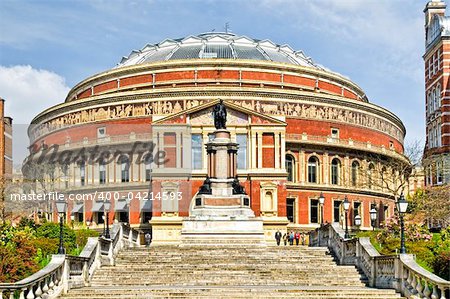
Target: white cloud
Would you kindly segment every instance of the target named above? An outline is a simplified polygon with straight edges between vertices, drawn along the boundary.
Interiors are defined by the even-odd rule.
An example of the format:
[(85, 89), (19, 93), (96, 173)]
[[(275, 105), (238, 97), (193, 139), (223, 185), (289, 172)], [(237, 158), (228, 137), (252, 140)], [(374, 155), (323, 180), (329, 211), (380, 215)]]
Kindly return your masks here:
[(13, 163), (16, 165), (21, 163), (27, 155), (28, 140), (27, 131), (28, 125), (36, 114), (56, 104), (63, 102), (69, 90), (64, 78), (53, 72), (47, 70), (35, 69), (29, 65), (18, 65), (9, 67), (0, 66), (0, 97), (5, 99), (5, 115), (13, 118)]
[(5, 110), (6, 115), (12, 117), (15, 124), (29, 124), (36, 113), (56, 104), (63, 102), (70, 88), (66, 84), (64, 78), (57, 74), (48, 70), (36, 69), (29, 65), (17, 65), (9, 67), (0, 66), (0, 97), (5, 99)]

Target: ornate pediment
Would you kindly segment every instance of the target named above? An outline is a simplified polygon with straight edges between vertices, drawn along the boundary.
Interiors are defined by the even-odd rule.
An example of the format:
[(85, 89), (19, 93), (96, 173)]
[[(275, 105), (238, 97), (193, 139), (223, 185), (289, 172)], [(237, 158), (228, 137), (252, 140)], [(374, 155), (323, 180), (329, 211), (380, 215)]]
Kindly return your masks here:
[[(195, 126), (214, 126), (214, 121), (212, 113), (213, 106), (217, 104), (219, 99), (207, 102), (206, 102), (187, 110), (173, 114), (153, 122), (153, 125), (162, 125), (186, 123)], [(257, 125), (286, 126), (285, 122), (275, 118), (235, 104), (230, 101), (224, 101), (224, 104), (227, 109), (227, 126), (249, 125), (250, 124)]]

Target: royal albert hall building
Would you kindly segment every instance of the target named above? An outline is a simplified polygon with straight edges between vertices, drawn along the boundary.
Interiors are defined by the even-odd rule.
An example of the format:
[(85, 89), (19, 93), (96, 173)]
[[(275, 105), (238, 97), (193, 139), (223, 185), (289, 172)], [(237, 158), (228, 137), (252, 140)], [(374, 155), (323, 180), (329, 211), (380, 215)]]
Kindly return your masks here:
[[(379, 170), (388, 168), (378, 157), (407, 161), (403, 154), (404, 126), (399, 118), (388, 110), (369, 102), (363, 90), (348, 78), (320, 66), (302, 52), (285, 45), (278, 45), (269, 40), (258, 40), (229, 33), (212, 32), (178, 39), (167, 39), (157, 44), (148, 44), (140, 50), (133, 51), (114, 68), (85, 79), (70, 90), (64, 102), (46, 110), (35, 117), (29, 129), (32, 150), (37, 152), (55, 145), (59, 145), (59, 153), (66, 151), (113, 149), (123, 153), (111, 159), (73, 161), (58, 168), (55, 189), (79, 197), (69, 201), (67, 220), (102, 228), (105, 198), (111, 200), (108, 222), (121, 221), (142, 229), (153, 228), (153, 240), (172, 241), (179, 238), (183, 217), (189, 216), (193, 198), (205, 179), (208, 165), (205, 146), (215, 129), (211, 111), (220, 98), (227, 108), (227, 129), (231, 132), (232, 140), (239, 144), (237, 176), (250, 198), (250, 204), (256, 216), (263, 218), (266, 237), (271, 240), (276, 230), (296, 229), (306, 231), (319, 226), (321, 222), (344, 222), (343, 200), (346, 196), (351, 203), (348, 218), (349, 227), (355, 228), (354, 218), (358, 215), (362, 218), (361, 229), (372, 229), (369, 210), (376, 208), (378, 215), (375, 226), (394, 214), (395, 198), (377, 182)], [(149, 163), (136, 148), (150, 142), (165, 155), (164, 164)], [(325, 199), (322, 211), (318, 198), (322, 191)], [(162, 194), (177, 194), (176, 199)], [(154, 200), (146, 200), (150, 191)]]

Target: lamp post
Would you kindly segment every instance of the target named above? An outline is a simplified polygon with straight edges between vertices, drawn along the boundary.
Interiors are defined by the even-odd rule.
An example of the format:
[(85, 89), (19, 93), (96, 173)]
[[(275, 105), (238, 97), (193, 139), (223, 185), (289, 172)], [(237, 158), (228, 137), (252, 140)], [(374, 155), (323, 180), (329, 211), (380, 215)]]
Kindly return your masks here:
[(63, 223), (64, 215), (66, 210), (67, 204), (65, 201), (57, 201), (56, 204), (57, 211), (59, 215), (60, 220), (60, 224), (59, 243), (58, 254), (65, 254), (65, 251), (63, 237)]
[(318, 198), (320, 206), (321, 214), (321, 223), (320, 223), (322, 227), (323, 223), (324, 212), (323, 210), (325, 198), (323, 194), (323, 192), (321, 192), (319, 198)]
[(106, 225), (105, 238), (110, 239), (109, 222), (109, 216), (108, 218), (110, 207), (110, 202), (108, 201), (104, 203), (104, 211), (106, 212), (106, 216), (105, 219)]
[(354, 220), (355, 224), (358, 228), (358, 231), (362, 223), (362, 220), (360, 215), (356, 215)]
[(408, 204), (407, 199), (406, 201), (402, 192), (396, 203), (399, 214), (401, 230), (401, 240), (400, 253), (405, 255), (406, 251), (405, 243), (404, 228), (404, 221), (403, 217), (407, 210)]
[(343, 204), (344, 205), (345, 215), (345, 233), (344, 238), (346, 239), (350, 238), (348, 230), (348, 213), (350, 205), (350, 203), (347, 197), (348, 196), (345, 196)]
[(323, 192), (321, 192), (318, 199), (321, 213), (320, 216), (321, 218), (320, 227), (318, 231), (318, 244), (320, 248), (321, 244), (320, 231), (323, 225), (323, 207), (325, 199)]
[(373, 228), (373, 230), (375, 229), (375, 225), (377, 218), (377, 210), (374, 208), (372, 208), (369, 213), (370, 213), (371, 224)]

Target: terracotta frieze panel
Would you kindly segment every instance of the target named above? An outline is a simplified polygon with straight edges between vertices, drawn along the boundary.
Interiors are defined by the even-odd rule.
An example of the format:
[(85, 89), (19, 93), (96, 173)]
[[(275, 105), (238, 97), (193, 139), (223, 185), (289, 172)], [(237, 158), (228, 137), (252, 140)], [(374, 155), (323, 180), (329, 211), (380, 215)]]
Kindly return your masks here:
[[(261, 100), (233, 100), (232, 103), (265, 114), (275, 116), (284, 116), (296, 118), (340, 122), (365, 127), (385, 133), (403, 143), (403, 135), (402, 130), (386, 119), (360, 111), (343, 106), (339, 107), (307, 103), (303, 103), (298, 101), (276, 101), (263, 99)], [(86, 109), (81, 111), (73, 112), (53, 119), (44, 123), (32, 126), (30, 131), (31, 139), (35, 140), (40, 137), (54, 131), (72, 126), (86, 123), (116, 119), (143, 117), (154, 115), (168, 115), (192, 108), (201, 105), (208, 100), (189, 99), (183, 100), (149, 100), (148, 102), (113, 105), (105, 107)], [(236, 123), (244, 123), (244, 119), (242, 115), (230, 115)]]

